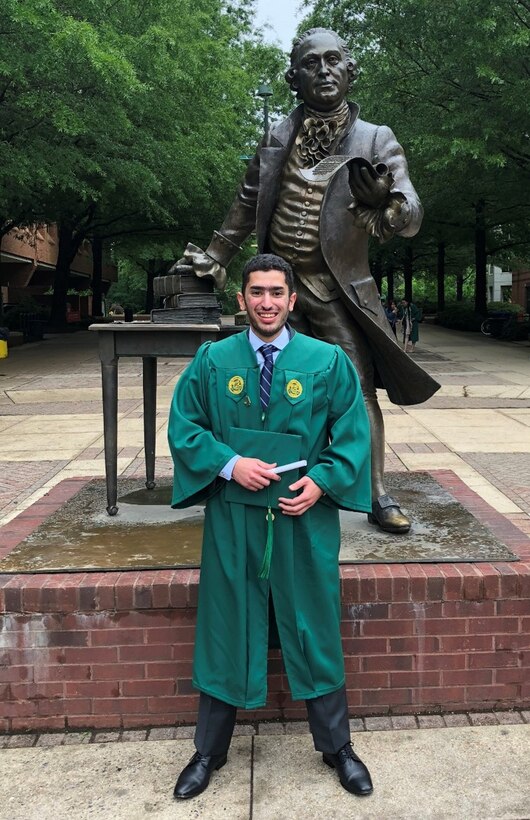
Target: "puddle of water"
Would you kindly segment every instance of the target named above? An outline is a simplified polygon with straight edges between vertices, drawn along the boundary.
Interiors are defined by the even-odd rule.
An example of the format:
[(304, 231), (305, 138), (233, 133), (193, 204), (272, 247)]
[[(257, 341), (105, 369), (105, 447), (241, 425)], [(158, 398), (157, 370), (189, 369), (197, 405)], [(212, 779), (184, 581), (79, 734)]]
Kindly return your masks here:
[[(166, 480), (150, 491), (138, 486), (137, 478), (120, 481), (119, 514), (110, 518), (105, 511), (105, 482), (95, 478), (0, 561), (0, 572), (33, 572), (70, 569), (122, 569), (200, 566), (203, 525), (203, 507), (197, 506), (183, 510), (171, 510), (171, 487)], [(389, 476), (389, 487), (414, 522), (410, 533), (401, 536), (385, 533), (368, 524), (365, 514), (341, 512), (342, 537), (340, 559), (344, 563), (366, 562), (371, 563), (429, 561), (477, 561), (514, 560), (515, 556), (427, 473), (397, 473)]]

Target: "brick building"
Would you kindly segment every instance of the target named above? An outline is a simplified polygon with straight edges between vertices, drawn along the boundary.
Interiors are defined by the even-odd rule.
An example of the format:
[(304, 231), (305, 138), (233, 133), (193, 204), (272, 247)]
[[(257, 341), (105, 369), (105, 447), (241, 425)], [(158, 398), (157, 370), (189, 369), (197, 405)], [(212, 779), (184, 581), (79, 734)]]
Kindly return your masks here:
[[(58, 252), (58, 233), (56, 225), (41, 224), (23, 228), (16, 228), (3, 237), (0, 248), (0, 285), (3, 304), (19, 303), (29, 296), (44, 305), (50, 304), (51, 296), (46, 294), (53, 285), (55, 269)], [(71, 287), (79, 291), (90, 289), (92, 273), (92, 253), (90, 243), (85, 239), (71, 267)], [(71, 309), (86, 315), (91, 315), (91, 296), (79, 297), (73, 296), (71, 302)], [(104, 264), (103, 273), (103, 292), (117, 277), (116, 267), (110, 264)]]
[(514, 303), (522, 305), (525, 313), (530, 314), (530, 269), (520, 269), (518, 270), (514, 270), (512, 276), (512, 300)]

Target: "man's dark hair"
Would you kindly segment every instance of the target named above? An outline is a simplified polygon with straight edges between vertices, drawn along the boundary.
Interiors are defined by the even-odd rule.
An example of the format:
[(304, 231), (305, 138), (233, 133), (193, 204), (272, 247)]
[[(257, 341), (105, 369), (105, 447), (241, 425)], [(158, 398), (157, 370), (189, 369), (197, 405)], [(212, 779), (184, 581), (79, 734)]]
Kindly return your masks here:
[(250, 259), (245, 265), (242, 272), (242, 281), (241, 292), (244, 294), (251, 273), (258, 271), (269, 271), (276, 270), (284, 273), (289, 294), (293, 293), (294, 289), (294, 277), (291, 265), (283, 258), (273, 254), (259, 254)]
[(356, 61), (352, 58), (350, 49), (348, 45), (335, 31), (320, 27), (316, 27), (303, 32), (299, 37), (294, 40), (292, 50), (290, 56), (290, 66), (284, 76), (292, 91), (298, 92), (297, 97), (301, 99), (296, 83), (297, 75), (297, 70), (296, 65), (298, 61), (298, 55), (301, 45), (310, 37), (316, 34), (324, 33), (332, 35), (343, 52), (345, 56), (349, 80), (350, 90), (359, 73)]

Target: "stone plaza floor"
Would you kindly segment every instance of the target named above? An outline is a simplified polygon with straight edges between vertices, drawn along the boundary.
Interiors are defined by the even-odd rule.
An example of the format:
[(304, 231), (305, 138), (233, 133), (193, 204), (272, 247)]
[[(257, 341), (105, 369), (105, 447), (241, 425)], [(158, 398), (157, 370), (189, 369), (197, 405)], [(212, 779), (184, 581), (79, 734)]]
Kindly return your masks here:
[[(450, 469), (498, 512), (502, 513), (524, 532), (530, 535), (530, 343), (507, 343), (475, 334), (461, 333), (430, 325), (421, 325), (421, 338), (413, 357), (443, 385), (429, 402), (411, 407), (395, 407), (380, 391), (380, 401), (385, 417), (387, 471)], [(44, 341), (13, 349), (7, 359), (0, 361), (0, 526), (4, 525), (65, 478), (104, 475), (103, 433), (100, 375), (95, 334), (82, 332), (48, 338)], [(141, 360), (123, 358), (120, 362), (118, 462), (118, 476), (143, 475), (143, 446)], [(157, 476), (172, 474), (166, 436), (167, 413), (176, 378), (185, 365), (181, 359), (160, 360), (158, 369)]]

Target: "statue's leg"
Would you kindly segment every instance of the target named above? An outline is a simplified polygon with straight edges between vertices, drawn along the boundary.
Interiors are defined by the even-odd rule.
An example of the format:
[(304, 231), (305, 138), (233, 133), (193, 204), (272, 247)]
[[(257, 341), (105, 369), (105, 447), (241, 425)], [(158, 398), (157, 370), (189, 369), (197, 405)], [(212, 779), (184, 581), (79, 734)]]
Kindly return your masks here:
[(396, 533), (406, 533), (410, 528), (410, 520), (400, 511), (399, 504), (386, 493), (384, 474), (385, 444), (384, 421), (377, 397), (374, 381), (374, 367), (372, 355), (364, 333), (339, 299), (329, 302), (322, 302), (301, 283), (297, 283), (297, 302), (291, 318), (292, 325), (298, 330), (321, 340), (340, 346), (348, 356), (354, 365), (358, 374), (370, 424), (372, 460), (371, 472), (372, 486), (373, 510), (370, 521), (380, 526), (383, 530)]

